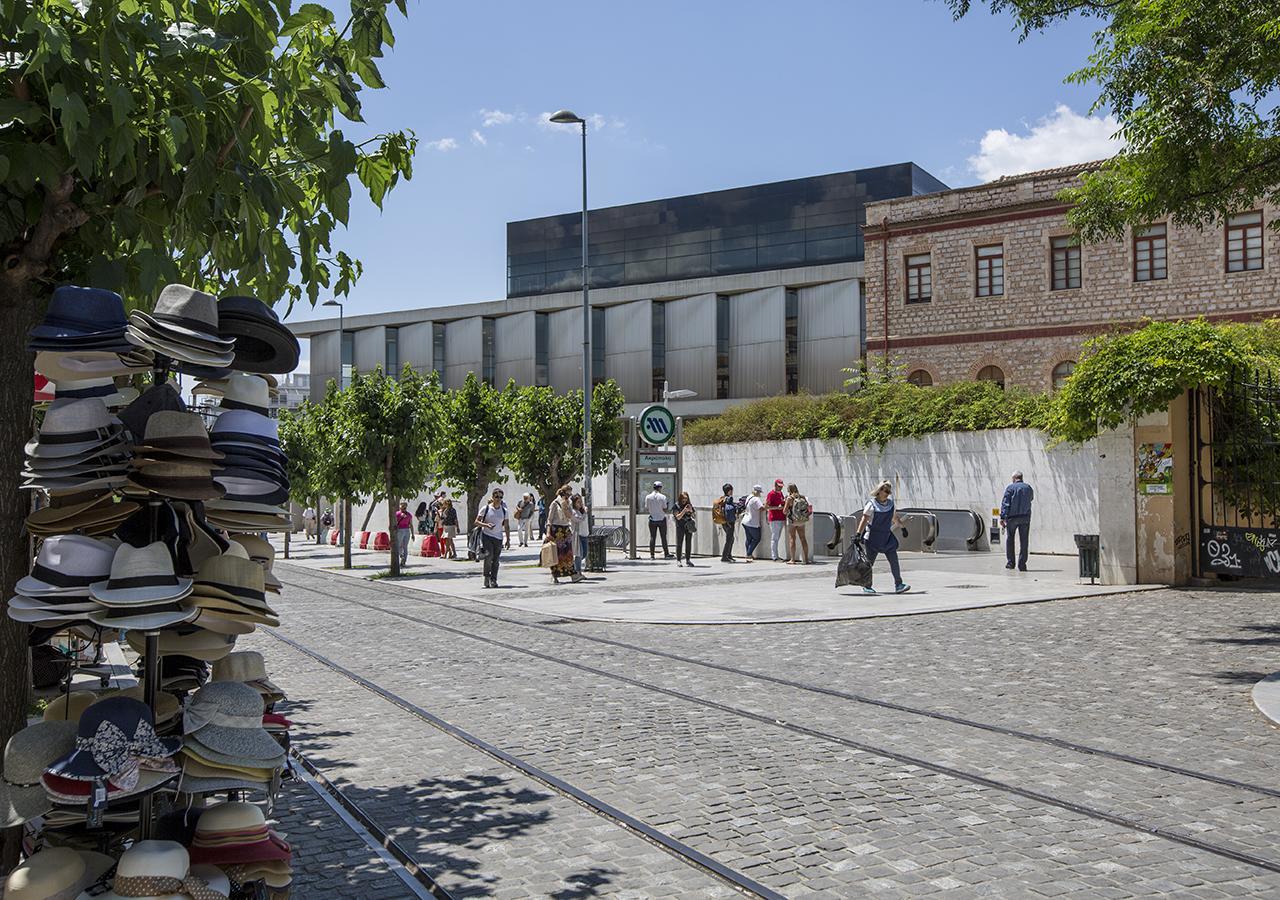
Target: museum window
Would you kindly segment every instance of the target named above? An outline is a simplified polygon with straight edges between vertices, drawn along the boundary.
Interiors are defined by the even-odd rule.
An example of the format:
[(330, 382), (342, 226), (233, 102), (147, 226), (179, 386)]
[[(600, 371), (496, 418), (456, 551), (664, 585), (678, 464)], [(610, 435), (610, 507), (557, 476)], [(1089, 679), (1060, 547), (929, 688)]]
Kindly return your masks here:
[(995, 365), (986, 365), (977, 373), (976, 380), (995, 383), (1002, 391), (1005, 387), (1005, 375), (1002, 369)]
[(485, 384), (493, 386), (496, 379), (496, 327), (495, 320), (489, 316), (481, 319), (482, 331), (482, 379)]
[(1231, 216), (1227, 219), (1226, 236), (1226, 267), (1228, 272), (1259, 270), (1263, 268), (1263, 215), (1260, 210)]
[(432, 323), (432, 368), (443, 377), (446, 361), (446, 329), (444, 323)]
[(799, 305), (798, 290), (788, 289), (785, 296), (785, 320), (784, 325), (785, 347), (785, 382), (787, 394), (799, 394)]
[(1003, 244), (975, 247), (975, 289), (977, 297), (985, 297), (1000, 296), (1004, 294), (1004, 267)]
[(1065, 360), (1056, 364), (1051, 373), (1051, 389), (1056, 392), (1061, 389), (1074, 371), (1076, 364), (1075, 360)]
[(652, 305), (651, 322), (651, 338), (653, 377), (652, 382), (652, 400), (657, 402), (662, 400), (663, 386), (666, 380), (665, 362), (666, 358), (666, 335), (665, 304), (655, 301)]
[(918, 387), (927, 387), (933, 385), (933, 380), (931, 375), (927, 370), (921, 369), (916, 369), (907, 376), (907, 382)]
[(605, 308), (591, 308), (591, 354), (592, 358), (591, 373), (592, 384), (597, 385), (606, 380), (606, 341)]
[(539, 312), (535, 314), (535, 368), (534, 377), (536, 386), (547, 386), (549, 382), (549, 336), (550, 330), (549, 313)]
[(905, 260), (906, 280), (906, 303), (922, 303), (932, 301), (931, 253), (927, 253), (908, 255)]
[(726, 295), (717, 295), (716, 301), (716, 399), (728, 399), (730, 391), (730, 371), (729, 367), (730, 345), (730, 297)]
[(1081, 247), (1070, 235), (1051, 238), (1051, 264), (1052, 276), (1051, 285), (1053, 290), (1075, 289), (1081, 287)]
[(396, 378), (400, 373), (400, 358), (398, 340), (399, 327), (386, 327), (385, 332), (385, 365), (384, 372)]
[(1143, 282), (1166, 279), (1167, 275), (1167, 226), (1163, 222), (1136, 230), (1134, 234), (1134, 282)]

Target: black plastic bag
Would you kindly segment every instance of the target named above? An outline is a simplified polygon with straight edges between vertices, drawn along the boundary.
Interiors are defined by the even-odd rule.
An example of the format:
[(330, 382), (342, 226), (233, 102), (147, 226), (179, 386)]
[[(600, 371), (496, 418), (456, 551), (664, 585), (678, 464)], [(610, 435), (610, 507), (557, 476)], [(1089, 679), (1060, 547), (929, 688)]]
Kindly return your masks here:
[(837, 569), (835, 585), (839, 587), (852, 585), (866, 588), (870, 587), (872, 578), (872, 566), (868, 559), (864, 542), (860, 537), (853, 540), (841, 559)]

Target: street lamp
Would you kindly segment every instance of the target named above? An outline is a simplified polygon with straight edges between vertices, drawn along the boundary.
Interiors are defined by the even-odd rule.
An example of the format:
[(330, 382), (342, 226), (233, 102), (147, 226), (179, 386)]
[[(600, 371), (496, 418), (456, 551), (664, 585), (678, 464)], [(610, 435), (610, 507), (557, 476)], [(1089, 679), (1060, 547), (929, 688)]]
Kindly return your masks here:
[(689, 389), (682, 389), (670, 390), (668, 382), (664, 380), (662, 395), (662, 399), (664, 405), (671, 400), (684, 399), (689, 399), (699, 396), (696, 391)]
[(346, 387), (346, 374), (343, 356), (344, 344), (344, 304), (336, 300), (336, 298), (331, 298), (323, 303), (322, 306), (335, 307), (339, 308), (339, 384), (341, 390)]
[(591, 530), (593, 511), (591, 492), (592, 460), (590, 415), (592, 394), (592, 328), (589, 296), (587, 171), (586, 150), (587, 123), (585, 119), (568, 110), (562, 109), (550, 115), (549, 121), (556, 124), (581, 125), (582, 159), (582, 218), (581, 222), (582, 242), (581, 258), (582, 274), (583, 358), (584, 405), (583, 414), (583, 497), (587, 512), (588, 534)]

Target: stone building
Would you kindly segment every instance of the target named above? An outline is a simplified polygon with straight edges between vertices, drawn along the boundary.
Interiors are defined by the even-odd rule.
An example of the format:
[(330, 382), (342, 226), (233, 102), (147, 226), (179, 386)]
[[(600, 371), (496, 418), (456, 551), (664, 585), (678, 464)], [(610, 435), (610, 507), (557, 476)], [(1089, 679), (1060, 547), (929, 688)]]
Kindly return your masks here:
[(1007, 177), (978, 186), (867, 203), (865, 233), (866, 345), (869, 363), (887, 357), (913, 381), (924, 384), (979, 378), (1040, 391), (1052, 388), (1070, 373), (1087, 338), (1113, 328), (1137, 326), (1143, 319), (1205, 318), (1247, 320), (1280, 314), (1280, 233), (1269, 227), (1280, 211), (1270, 206), (1239, 212), (1214, 228), (1194, 229), (1163, 221), (1130, 232), (1123, 240), (1079, 245), (1072, 238), (1060, 194), (1096, 162)]

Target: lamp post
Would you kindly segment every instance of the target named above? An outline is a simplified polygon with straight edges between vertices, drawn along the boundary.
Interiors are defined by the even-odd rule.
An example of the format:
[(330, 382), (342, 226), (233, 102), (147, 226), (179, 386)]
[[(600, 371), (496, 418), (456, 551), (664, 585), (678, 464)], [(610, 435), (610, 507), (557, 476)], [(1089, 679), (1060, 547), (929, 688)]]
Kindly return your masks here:
[(592, 465), (591, 431), (592, 367), (592, 327), (589, 295), (587, 170), (586, 151), (587, 124), (585, 119), (568, 110), (563, 109), (549, 116), (549, 121), (556, 124), (579, 124), (581, 129), (582, 193), (582, 218), (581, 222), (582, 242), (581, 258), (582, 274), (583, 346), (583, 372), (584, 394), (583, 425), (583, 497), (587, 512), (588, 535), (591, 530), (593, 514), (591, 491)]
[(339, 337), (339, 385), (340, 389), (346, 388), (346, 374), (344, 362), (344, 304), (332, 298), (323, 303), (322, 306), (331, 307), (337, 307), (339, 310), (339, 327), (338, 331)]

